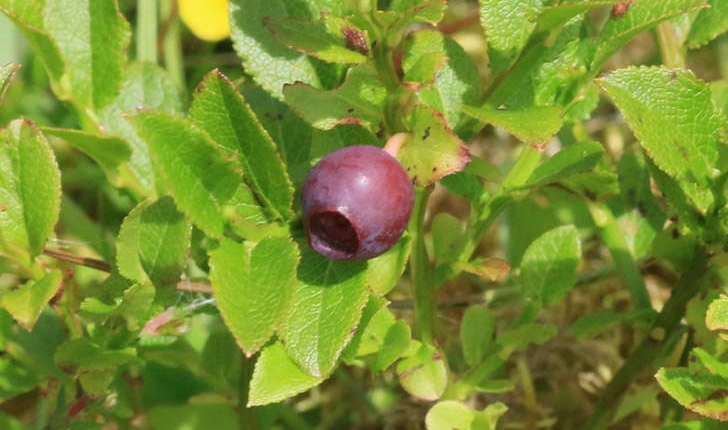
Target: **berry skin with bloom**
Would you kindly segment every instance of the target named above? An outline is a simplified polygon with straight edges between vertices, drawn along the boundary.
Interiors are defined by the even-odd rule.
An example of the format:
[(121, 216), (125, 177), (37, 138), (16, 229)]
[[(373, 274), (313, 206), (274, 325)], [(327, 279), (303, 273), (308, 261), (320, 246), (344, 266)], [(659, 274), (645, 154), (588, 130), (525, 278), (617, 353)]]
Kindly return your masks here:
[(302, 194), (304, 223), (309, 243), (314, 250), (331, 259), (369, 259), (381, 254), (391, 248), (400, 238), (408, 223), (414, 203), (414, 190), (411, 180), (399, 162), (388, 153), (378, 147), (366, 145), (357, 145), (339, 149), (322, 158), (313, 168), (304, 182)]

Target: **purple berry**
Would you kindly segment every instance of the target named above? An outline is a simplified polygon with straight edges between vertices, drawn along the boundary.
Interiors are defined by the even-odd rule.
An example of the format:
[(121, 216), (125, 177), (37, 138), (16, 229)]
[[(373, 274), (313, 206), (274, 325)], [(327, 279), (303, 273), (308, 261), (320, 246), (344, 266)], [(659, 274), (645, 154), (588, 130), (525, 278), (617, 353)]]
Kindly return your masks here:
[(397, 160), (385, 151), (375, 146), (359, 145), (346, 147), (335, 151), (322, 158), (312, 169), (304, 182), (302, 193), (304, 222), (309, 243), (314, 250), (330, 259), (368, 259), (381, 254), (389, 249), (399, 240), (410, 218), (414, 200), (414, 190), (410, 178)]

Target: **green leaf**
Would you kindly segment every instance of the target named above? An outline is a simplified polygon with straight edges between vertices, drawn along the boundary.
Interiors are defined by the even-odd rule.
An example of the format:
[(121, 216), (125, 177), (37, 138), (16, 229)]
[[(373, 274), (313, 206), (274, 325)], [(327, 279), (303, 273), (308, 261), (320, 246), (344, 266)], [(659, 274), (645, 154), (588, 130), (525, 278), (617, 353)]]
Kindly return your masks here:
[(43, 18), (44, 14), (44, 2), (28, 2), (24, 0), (0, 0), (0, 11), (9, 17), (16, 25), (42, 62), (51, 80), (55, 92), (62, 96), (68, 88), (61, 89), (60, 82), (65, 72), (65, 65), (57, 44), (44, 28)]
[(695, 348), (690, 354), (699, 362), (689, 368), (661, 368), (655, 376), (662, 388), (679, 403), (686, 408), (701, 415), (722, 421), (728, 420), (728, 369), (726, 365), (699, 348)]
[(347, 64), (361, 63), (367, 60), (369, 43), (365, 33), (344, 19), (324, 12), (319, 21), (304, 21), (292, 19), (266, 19), (265, 24), (274, 37), (286, 45), (302, 53), (307, 54), (327, 62)]
[(383, 254), (369, 260), (367, 264), (366, 281), (369, 289), (375, 294), (382, 296), (390, 292), (395, 286), (406, 268), (411, 249), (411, 241), (409, 237), (405, 235), (389, 250)]
[(52, 233), (59, 216), (61, 195), (60, 173), (53, 153), (45, 137), (30, 121), (19, 119), (10, 123), (7, 128), (0, 130), (0, 172), (0, 248), (12, 256), (18, 252), (27, 253), (33, 258), (41, 252), (48, 236)]
[(427, 413), (425, 420), (427, 430), (496, 430), (496, 426), (499, 419), (507, 410), (506, 406), (499, 402), (490, 404), (482, 411), (474, 410), (462, 403), (451, 400), (447, 400), (436, 403)]
[(85, 338), (71, 340), (59, 346), (55, 353), (55, 361), (57, 366), (70, 373), (74, 373), (78, 377), (82, 387), (93, 394), (102, 395), (112, 381), (121, 366), (137, 361), (135, 348), (108, 349), (100, 346)]
[(552, 338), (557, 334), (558, 330), (554, 325), (548, 324), (527, 323), (512, 329), (500, 331), (495, 342), (503, 348), (503, 352), (500, 353), (501, 356), (506, 357), (515, 350), (522, 350), (532, 343), (540, 345)]
[(463, 229), (463, 221), (445, 212), (436, 215), (432, 221), (432, 228), (431, 226), (433, 255), (436, 264), (444, 264), (453, 263), (459, 257), (459, 252), (465, 244), (466, 240)]
[(641, 0), (632, 3), (626, 13), (618, 17), (613, 16), (607, 21), (597, 42), (597, 49), (591, 69), (596, 72), (609, 57), (621, 48), (635, 36), (644, 31), (652, 28), (663, 22), (685, 13), (698, 10), (704, 7), (705, 0)]
[(131, 147), (132, 153), (127, 165), (128, 173), (124, 173), (124, 185), (136, 190), (143, 196), (156, 196), (157, 172), (153, 166), (148, 146), (138, 135), (132, 124), (128, 121), (127, 114), (136, 112), (142, 109), (157, 109), (179, 117), (182, 113), (182, 93), (169, 75), (162, 69), (156, 65), (149, 63), (131, 63), (125, 70), (125, 74), (119, 93), (111, 103), (98, 113), (102, 125), (109, 134), (120, 137), (127, 141)]
[(382, 346), (377, 355), (371, 368), (372, 372), (379, 372), (385, 370), (404, 354), (409, 348), (411, 340), (411, 334), (410, 327), (403, 320), (398, 320), (388, 329), (383, 341)]
[(603, 312), (591, 313), (583, 316), (573, 323), (569, 328), (571, 334), (580, 339), (585, 339), (593, 337), (617, 325), (635, 320), (646, 321), (654, 320), (657, 314), (653, 309), (637, 309), (632, 311), (620, 312)]
[(602, 146), (598, 143), (590, 141), (574, 145), (563, 149), (545, 161), (535, 169), (524, 186), (529, 187), (544, 185), (557, 182), (562, 178), (566, 177), (592, 169), (602, 157), (603, 153)]
[(164, 405), (156, 406), (150, 409), (147, 414), (149, 422), (154, 429), (161, 430), (177, 430), (181, 429), (190, 430), (201, 430), (213, 428), (219, 430), (234, 430), (240, 428), (236, 412), (231, 404), (219, 403), (201, 403), (197, 404), (171, 405)]
[(126, 52), (130, 38), (129, 24), (120, 13), (115, 2), (100, 2), (92, 0), (45, 0), (43, 28), (47, 31), (56, 43), (67, 66), (67, 71), (73, 99), (85, 108), (102, 108), (114, 99), (118, 92), (122, 81), (122, 70), (126, 62)]
[(247, 356), (254, 354), (270, 339), (285, 313), (289, 309), (294, 288), (298, 255), (298, 251), (294, 243), (287, 238), (266, 238), (253, 247), (226, 239), (221, 242), (219, 248), (210, 253), (211, 270), (210, 275), (217, 306), (226, 324)]
[(686, 70), (671, 70), (659, 67), (633, 67), (614, 72), (600, 79), (599, 84), (614, 101), (645, 151), (659, 169), (677, 180), (680, 186), (701, 213), (705, 213), (713, 202), (713, 197), (709, 190), (712, 180), (717, 174), (718, 147), (725, 119), (714, 107), (708, 85)]
[(307, 247), (302, 250), (301, 259), (298, 270), (298, 285), (293, 294), (292, 306), (285, 316), (279, 335), (284, 342), (289, 355), (308, 373), (315, 376), (326, 376), (332, 371), (342, 351), (351, 339), (359, 321), (368, 296), (366, 288), (366, 263), (361, 261), (329, 260)]
[(453, 400), (445, 400), (437, 403), (428, 410), (425, 419), (426, 430), (473, 430), (472, 424), (474, 419), (475, 411), (464, 404)]
[(20, 68), (22, 64), (12, 63), (8, 63), (0, 66), (0, 105), (2, 102), (5, 94), (12, 80), (17, 72)]
[(700, 11), (692, 24), (691, 30), (689, 34), (687, 44), (689, 48), (698, 48), (708, 43), (724, 32), (728, 31), (728, 3), (720, 0), (708, 0), (709, 8), (705, 8)]
[(372, 354), (378, 353), (383, 347), (385, 338), (390, 329), (395, 325), (396, 319), (391, 311), (387, 308), (385, 299), (371, 295), (362, 313), (362, 317), (359, 326), (353, 339), (347, 347), (345, 359), (350, 359), (354, 357), (363, 357)]
[(159, 287), (177, 285), (186, 264), (187, 252), (190, 245), (191, 226), (182, 213), (178, 211), (171, 197), (165, 196), (156, 201), (146, 200), (135, 207), (127, 216), (121, 226), (117, 241), (116, 259), (119, 273), (131, 280), (142, 283), (150, 282)]
[(227, 77), (216, 69), (206, 75), (202, 82), (198, 85), (189, 113), (191, 120), (203, 129), (218, 144), (235, 154), (236, 161), (242, 166), (244, 178), (254, 192), (256, 196), (276, 218), (286, 220), (292, 217), (291, 204), (293, 190), (284, 166), (273, 142), (252, 111)]
[(398, 26), (405, 26), (414, 22), (427, 22), (431, 24), (436, 24), (442, 19), (446, 6), (446, 0), (393, 0), (389, 6), (390, 10), (396, 12), (395, 16), (398, 21)]
[(516, 110), (497, 109), (487, 105), (479, 107), (462, 106), (464, 112), (485, 123), (500, 127), (511, 133), (525, 143), (534, 146), (545, 146), (559, 130), (563, 123), (563, 112), (561, 108), (556, 106), (546, 107), (535, 106)]
[(152, 284), (135, 284), (124, 291), (123, 297), (117, 307), (110, 313), (109, 317), (119, 316), (126, 321), (127, 328), (131, 331), (138, 331), (142, 329), (152, 316), (152, 312), (155, 310), (154, 303), (156, 290)]
[(62, 139), (94, 160), (103, 168), (110, 181), (117, 186), (121, 185), (118, 170), (122, 164), (128, 162), (131, 156), (132, 152), (130, 145), (124, 140), (116, 137), (100, 136), (84, 132), (79, 130), (44, 127), (42, 129), (44, 134), (54, 136)]
[(302, 118), (315, 127), (324, 130), (330, 130), (340, 124), (358, 124), (375, 133), (384, 126), (383, 108), (386, 96), (386, 90), (378, 79), (374, 70), (369, 64), (352, 67), (349, 71), (343, 84), (338, 88), (331, 90), (321, 90), (306, 84), (298, 82), (292, 85), (287, 85), (282, 89), (285, 100)]
[(0, 297), (0, 307), (6, 309), (20, 325), (28, 331), (32, 330), (39, 317), (41, 312), (48, 302), (56, 293), (61, 286), (63, 279), (62, 274), (60, 270), (54, 270), (38, 280), (31, 280), (21, 286), (17, 289), (7, 292)]
[[(477, 203), (484, 194), (484, 184), (475, 172), (474, 164), (479, 164), (483, 160), (477, 157), (471, 156), (471, 162), (466, 166), (464, 170), (447, 176), (441, 179), (440, 183), (450, 191), (461, 196), (468, 198), (469, 202)], [(503, 182), (501, 176), (497, 182)]]
[[(34, 371), (18, 365), (14, 360), (3, 359), (0, 359), (0, 401), (4, 402), (17, 396), (30, 391), (43, 382), (38, 373)], [(21, 429), (28, 429), (24, 425)], [(0, 425), (2, 421), (0, 418)]]
[[(468, 139), (472, 133), (473, 122), (468, 116), (463, 114), (461, 107), (478, 103), (480, 95), (480, 79), (477, 67), (471, 58), (458, 43), (445, 36), (441, 32), (430, 30), (422, 30), (411, 33), (408, 37), (402, 66), (405, 73), (404, 80), (421, 79), (424, 87), (419, 90), (420, 100), (443, 114), (449, 127), (459, 136), (463, 139)], [(444, 58), (448, 59), (440, 68)], [(434, 85), (429, 84), (434, 78)]]
[(385, 142), (367, 129), (355, 124), (350, 125), (338, 125), (330, 130), (326, 130), (314, 129), (311, 138), (310, 159), (306, 165), (306, 174), (310, 171), (311, 165), (329, 153), (341, 148), (348, 146), (365, 144), (377, 146), (383, 146)]
[(290, 17), (304, 19), (310, 19), (314, 17), (306, 8), (291, 0), (231, 0), (229, 9), (230, 13), (231, 36), (235, 50), (242, 59), (246, 72), (253, 76), (256, 82), (277, 99), (283, 99), (282, 91), (284, 84), (300, 82), (317, 87), (321, 86), (316, 64), (311, 58), (292, 50), (275, 40), (264, 24), (265, 20), (284, 19)]
[(660, 391), (659, 387), (655, 386), (653, 383), (644, 387), (638, 387), (640, 388), (630, 390), (630, 392), (625, 394), (619, 404), (615, 412), (612, 422), (616, 423), (621, 421), (628, 416), (639, 411), (650, 402), (655, 401)]
[(397, 372), (400, 383), (405, 390), (414, 397), (427, 401), (435, 400), (441, 397), (445, 390), (448, 378), (447, 372), (447, 368), (441, 355), (432, 345), (425, 344), (421, 344), (413, 355), (402, 360), (397, 365)]
[[(244, 97), (250, 106), (255, 112), (256, 116), (276, 146), (288, 171), (288, 175), (294, 184), (301, 184), (310, 169), (310, 156), (313, 132), (313, 128), (292, 111), (287, 104), (275, 99), (258, 86), (248, 85), (243, 90)], [(336, 127), (331, 133), (335, 133), (340, 128)], [(355, 128), (364, 131), (360, 126)]]
[(74, 339), (60, 345), (55, 354), (55, 361), (58, 366), (63, 367), (70, 367), (80, 370), (93, 370), (114, 368), (130, 362), (136, 359), (136, 350), (132, 348), (110, 349), (104, 348), (94, 343), (88, 339)]
[(592, 9), (600, 6), (609, 5), (613, 5), (621, 0), (578, 0), (572, 1), (559, 2), (554, 5), (547, 5), (542, 8), (541, 13), (538, 18), (538, 25), (540, 29), (547, 30), (553, 30), (564, 24), (576, 16), (583, 14)]
[(427, 105), (417, 104), (408, 122), (409, 133), (406, 140), (401, 147), (397, 157), (416, 185), (425, 186), (433, 183), (446, 175), (463, 170), (470, 160), (469, 150), (463, 143), (449, 128), (441, 114)]
[(548, 231), (535, 240), (526, 250), (522, 260), (520, 277), (524, 295), (529, 298), (540, 301), (545, 304), (554, 304), (561, 300), (576, 283), (575, 271), (581, 259), (581, 248), (577, 229), (572, 225), (567, 225)]
[(728, 330), (728, 296), (722, 294), (719, 298), (711, 302), (707, 310), (705, 318), (706, 326), (711, 330)]
[(285, 348), (279, 341), (264, 348), (256, 363), (250, 386), (248, 406), (258, 406), (277, 402), (293, 396), (316, 386), (323, 382), (324, 378), (313, 376), (302, 371), (287, 354)]
[(475, 391), (482, 393), (491, 393), (495, 394), (506, 393), (514, 390), (515, 386), (514, 382), (508, 379), (488, 379), (479, 383), (474, 387)]
[(542, 0), (480, 0), (480, 23), (485, 33), (488, 46), (488, 52), (491, 62), (490, 66), (493, 74), (498, 74), (507, 68), (519, 55), (521, 51), (528, 41), (536, 25), (536, 21), (542, 6)]
[(486, 305), (475, 305), (467, 308), (462, 318), (460, 329), (460, 339), (466, 363), (470, 366), (475, 366), (481, 362), (493, 341), (493, 336), (495, 328), (495, 319)]
[(589, 99), (586, 95), (585, 85), (589, 86), (593, 75), (590, 68), (594, 53), (594, 43), (592, 39), (584, 39), (584, 16), (579, 16), (567, 22), (547, 43), (534, 44), (527, 49), (495, 88), (487, 100), (490, 106), (518, 110), (535, 106), (561, 106), (567, 113), (581, 103), (586, 103)]
[(177, 206), (204, 232), (213, 237), (221, 237), (225, 221), (223, 208), (230, 203), (242, 181), (241, 174), (234, 169), (230, 162), (225, 160), (207, 135), (184, 120), (174, 118), (161, 112), (150, 111), (140, 113), (129, 118), (139, 134), (149, 145), (150, 150), (166, 177)]

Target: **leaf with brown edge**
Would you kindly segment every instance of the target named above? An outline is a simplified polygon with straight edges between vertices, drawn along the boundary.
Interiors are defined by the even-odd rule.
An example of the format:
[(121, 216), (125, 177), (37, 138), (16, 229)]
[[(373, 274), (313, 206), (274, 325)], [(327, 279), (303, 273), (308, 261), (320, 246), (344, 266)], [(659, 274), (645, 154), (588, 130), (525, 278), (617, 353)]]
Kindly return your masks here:
[(285, 100), (298, 115), (315, 127), (324, 130), (332, 130), (336, 125), (345, 124), (358, 124), (375, 133), (381, 128), (384, 121), (383, 110), (386, 94), (386, 90), (378, 79), (373, 67), (368, 64), (364, 64), (350, 69), (344, 82), (340, 87), (332, 90), (321, 90), (299, 82), (292, 85), (286, 85), (283, 90)]
[(305, 21), (288, 18), (283, 19), (265, 18), (264, 23), (273, 36), (286, 45), (300, 52), (317, 58), (327, 62), (344, 64), (361, 63), (367, 60), (369, 42), (367, 41), (366, 32), (358, 29), (346, 20), (327, 13), (322, 13), (319, 21)]
[(510, 265), (505, 260), (498, 258), (486, 258), (471, 262), (465, 263), (457, 263), (456, 267), (463, 271), (494, 282), (495, 281), (505, 278), (510, 271)]
[(429, 185), (450, 174), (463, 170), (470, 160), (469, 150), (447, 125), (443, 115), (434, 109), (426, 105), (420, 104), (415, 107), (409, 119), (409, 132), (405, 141), (402, 145), (397, 157), (416, 185), (423, 186)]

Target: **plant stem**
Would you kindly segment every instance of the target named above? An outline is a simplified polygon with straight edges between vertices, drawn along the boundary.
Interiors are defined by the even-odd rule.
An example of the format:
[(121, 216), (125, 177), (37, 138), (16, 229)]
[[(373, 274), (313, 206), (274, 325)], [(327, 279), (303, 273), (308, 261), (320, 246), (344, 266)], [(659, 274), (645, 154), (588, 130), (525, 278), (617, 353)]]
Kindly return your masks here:
[(157, 63), (157, 35), (158, 25), (157, 0), (137, 0), (137, 9), (136, 48), (137, 60)]
[(658, 25), (656, 29), (661, 53), (664, 65), (669, 68), (685, 68), (685, 51), (683, 47), (683, 42), (677, 33), (677, 29), (672, 22), (667, 21)]
[[(681, 277), (677, 284), (673, 289), (672, 295), (663, 308), (653, 325), (650, 335), (646, 336), (620, 369), (606, 388), (597, 403), (596, 408), (585, 428), (592, 429), (602, 429), (610, 425), (621, 398), (633, 380), (644, 370), (654, 371), (660, 366), (659, 357), (665, 344), (670, 338), (674, 331), (679, 328), (680, 322), (684, 315), (687, 302), (695, 296), (701, 288), (701, 279), (708, 270), (708, 257), (704, 249), (700, 248), (696, 250), (695, 254), (688, 270)], [(661, 332), (661, 338), (656, 338), (653, 334)]]
[(468, 228), (467, 237), (468, 241), (463, 249), (462, 258), (469, 260), (471, 257), (482, 237), (487, 231), (503, 210), (515, 200), (515, 196), (509, 190), (518, 187), (526, 183), (541, 159), (541, 153), (536, 149), (530, 146), (525, 145), (516, 163), (504, 181), (500, 190), (490, 198), (485, 206), (481, 211), (477, 219), (469, 224)]
[(608, 248), (629, 290), (635, 309), (651, 309), (651, 304), (644, 280), (640, 271), (637, 263), (633, 258), (618, 224), (611, 211), (606, 205), (590, 202), (589, 207), (590, 212), (595, 223), (601, 232), (602, 240)]
[(180, 88), (186, 88), (184, 63), (182, 53), (181, 38), (180, 19), (176, 9), (176, 2), (172, 0), (161, 0), (160, 7), (162, 20), (165, 24), (165, 30), (163, 36), (163, 46), (164, 64), (166, 69)]
[(258, 428), (258, 416), (255, 407), (250, 407), (247, 405), (249, 398), (249, 389), (250, 383), (254, 369), (254, 357), (247, 358), (240, 349), (240, 357), (241, 359), (240, 372), (238, 401), (238, 405), (241, 429), (247, 429), (254, 430)]
[(412, 253), (410, 260), (410, 274), (414, 291), (415, 302), (414, 323), (415, 336), (421, 341), (432, 344), (435, 310), (434, 289), (431, 282), (431, 266), (425, 245), (424, 228), (424, 220), (427, 202), (432, 191), (432, 187), (416, 190), (414, 207), (411, 220), (408, 229), (410, 235), (413, 240)]
[(91, 258), (83, 257), (72, 254), (62, 251), (49, 248), (44, 248), (42, 253), (56, 259), (88, 267), (106, 272), (111, 272), (111, 265), (105, 261)]

